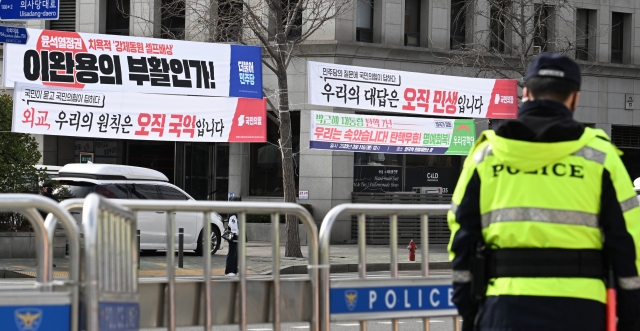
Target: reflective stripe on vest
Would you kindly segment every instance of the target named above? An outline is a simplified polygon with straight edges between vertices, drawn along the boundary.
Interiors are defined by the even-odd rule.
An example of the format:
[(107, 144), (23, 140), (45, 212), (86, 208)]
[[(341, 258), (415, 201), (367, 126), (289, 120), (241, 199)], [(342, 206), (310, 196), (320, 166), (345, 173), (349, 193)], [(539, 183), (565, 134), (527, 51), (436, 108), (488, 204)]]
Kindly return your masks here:
[(457, 213), (458, 205), (452, 202), (451, 205), (451, 212), (455, 215)]
[(640, 206), (637, 195), (632, 197), (620, 203), (621, 208), (623, 213), (628, 211), (639, 206)]
[(597, 228), (598, 226), (598, 216), (592, 213), (576, 211), (536, 208), (504, 208), (502, 209), (497, 209), (482, 215), (482, 227), (486, 228), (495, 223), (504, 222), (515, 222), (530, 221), (570, 225), (580, 225)]
[(460, 283), (466, 283), (471, 282), (471, 274), (469, 270), (453, 270), (452, 273), (452, 278), (453, 282)]
[(606, 157), (606, 153), (600, 151), (590, 147), (585, 146), (573, 154), (575, 156), (579, 156), (584, 158), (588, 160), (596, 162), (600, 164), (604, 164)]
[(640, 289), (640, 276), (634, 276), (632, 277), (619, 277), (618, 279), (618, 283), (622, 289), (627, 290), (633, 290)]

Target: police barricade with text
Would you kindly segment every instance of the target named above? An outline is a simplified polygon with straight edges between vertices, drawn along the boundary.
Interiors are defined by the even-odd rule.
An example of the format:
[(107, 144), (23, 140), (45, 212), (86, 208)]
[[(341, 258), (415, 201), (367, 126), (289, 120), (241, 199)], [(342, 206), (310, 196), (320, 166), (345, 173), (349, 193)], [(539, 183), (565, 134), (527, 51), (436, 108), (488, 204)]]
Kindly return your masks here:
[[(319, 300), (318, 287), (318, 232), (314, 220), (307, 210), (298, 204), (288, 203), (237, 202), (217, 201), (176, 201), (130, 200), (110, 200), (113, 202), (136, 213), (144, 211), (166, 211), (166, 233), (175, 234), (166, 237), (167, 247), (176, 247), (175, 212), (194, 212), (203, 213), (204, 220), (210, 220), (212, 212), (237, 215), (239, 227), (238, 244), (238, 259), (239, 275), (232, 277), (211, 278), (211, 240), (204, 240), (203, 259), (203, 279), (210, 281), (175, 280), (175, 254), (166, 254), (167, 281), (143, 281), (138, 284), (140, 308), (140, 328), (166, 327), (169, 331), (173, 331), (179, 326), (205, 326), (205, 330), (210, 330), (212, 325), (223, 325), (238, 324), (241, 331), (246, 331), (248, 324), (261, 323), (273, 323), (273, 330), (279, 331), (281, 322), (309, 322), (311, 331), (318, 331)], [(280, 279), (280, 253), (279, 222), (280, 214), (294, 215), (305, 225), (308, 237), (308, 275), (294, 278)], [(267, 214), (271, 216), (272, 246), (272, 276), (247, 276), (246, 243), (246, 214)], [(202, 238), (211, 238), (211, 222), (204, 221)], [(212, 304), (212, 297), (216, 299), (216, 304)]]
[[(138, 302), (138, 260), (136, 238), (137, 223), (133, 213), (115, 203), (96, 194), (89, 194), (82, 204), (82, 220), (83, 244), (84, 248), (82, 252), (83, 274), (82, 300), (85, 316), (83, 316), (85, 330), (92, 331), (122, 331), (139, 330), (140, 308)], [(63, 202), (68, 209), (74, 209), (78, 207), (79, 200), (70, 200)]]
[[(457, 310), (451, 299), (453, 293), (451, 276), (429, 276), (428, 237), (428, 215), (443, 215), (450, 209), (450, 205), (416, 205), (345, 204), (334, 207), (325, 217), (320, 230), (320, 314), (320, 331), (330, 331), (330, 323), (337, 321), (360, 321), (362, 331), (366, 329), (366, 320), (392, 319), (393, 330), (398, 330), (398, 318), (423, 318), (424, 329), (429, 330), (429, 317), (439, 317), (452, 316), (455, 330), (460, 330), (460, 320), (457, 315)], [(332, 227), (339, 216), (358, 215), (358, 235), (359, 279), (330, 280), (330, 250), (330, 238)], [(390, 278), (367, 279), (366, 262), (366, 248), (365, 225), (367, 215), (375, 216), (390, 215)], [(398, 277), (398, 216), (414, 216), (421, 215), (421, 277)]]
[[(0, 291), (0, 318), (3, 330), (18, 331), (38, 330), (43, 331), (78, 331), (78, 306), (79, 252), (78, 233), (75, 221), (71, 215), (51, 199), (33, 194), (0, 194), (0, 212), (15, 212), (25, 216), (33, 228), (35, 237), (37, 266), (35, 287), (25, 289)], [(68, 238), (70, 253), (70, 271), (69, 280), (65, 282), (53, 282), (53, 241), (55, 226), (58, 221), (62, 224)], [(49, 213), (45, 223), (38, 210)]]

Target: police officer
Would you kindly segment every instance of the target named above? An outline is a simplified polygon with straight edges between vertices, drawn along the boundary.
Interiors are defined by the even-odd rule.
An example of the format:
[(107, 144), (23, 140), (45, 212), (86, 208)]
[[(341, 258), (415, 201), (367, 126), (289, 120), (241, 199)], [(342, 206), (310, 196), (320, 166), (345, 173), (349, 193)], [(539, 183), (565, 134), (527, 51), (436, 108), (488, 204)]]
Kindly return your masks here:
[(452, 233), (449, 250), (453, 268), (454, 301), (463, 320), (463, 330), (492, 331), (579, 331), (605, 331), (605, 270), (613, 270), (617, 295), (618, 331), (640, 330), (640, 209), (631, 180), (620, 158), (620, 153), (602, 130), (589, 128), (572, 119), (580, 97), (581, 73), (577, 63), (563, 55), (544, 53), (535, 58), (528, 66), (523, 93), (523, 102), (517, 118), (506, 122), (496, 130), (483, 132), (466, 161), (454, 194), (448, 220)]

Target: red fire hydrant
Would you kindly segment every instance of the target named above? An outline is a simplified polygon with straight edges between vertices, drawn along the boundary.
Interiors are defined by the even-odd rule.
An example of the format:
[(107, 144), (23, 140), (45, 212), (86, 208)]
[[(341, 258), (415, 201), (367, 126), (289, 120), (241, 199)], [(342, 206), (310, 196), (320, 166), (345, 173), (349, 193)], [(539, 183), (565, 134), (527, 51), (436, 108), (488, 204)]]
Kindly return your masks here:
[(411, 261), (415, 261), (415, 253), (417, 249), (417, 247), (413, 240), (411, 240), (408, 247), (407, 248), (409, 251), (409, 260)]

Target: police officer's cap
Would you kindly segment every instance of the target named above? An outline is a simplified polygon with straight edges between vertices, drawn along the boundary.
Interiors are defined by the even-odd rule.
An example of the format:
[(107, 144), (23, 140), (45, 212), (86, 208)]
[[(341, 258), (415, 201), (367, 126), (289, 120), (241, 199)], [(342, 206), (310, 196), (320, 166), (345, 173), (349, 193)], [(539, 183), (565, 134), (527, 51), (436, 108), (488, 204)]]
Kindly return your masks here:
[(580, 89), (581, 81), (581, 70), (579, 66), (575, 61), (564, 55), (556, 53), (542, 53), (532, 60), (529, 64), (525, 78), (526, 81), (534, 77), (552, 77), (566, 80), (575, 83)]

